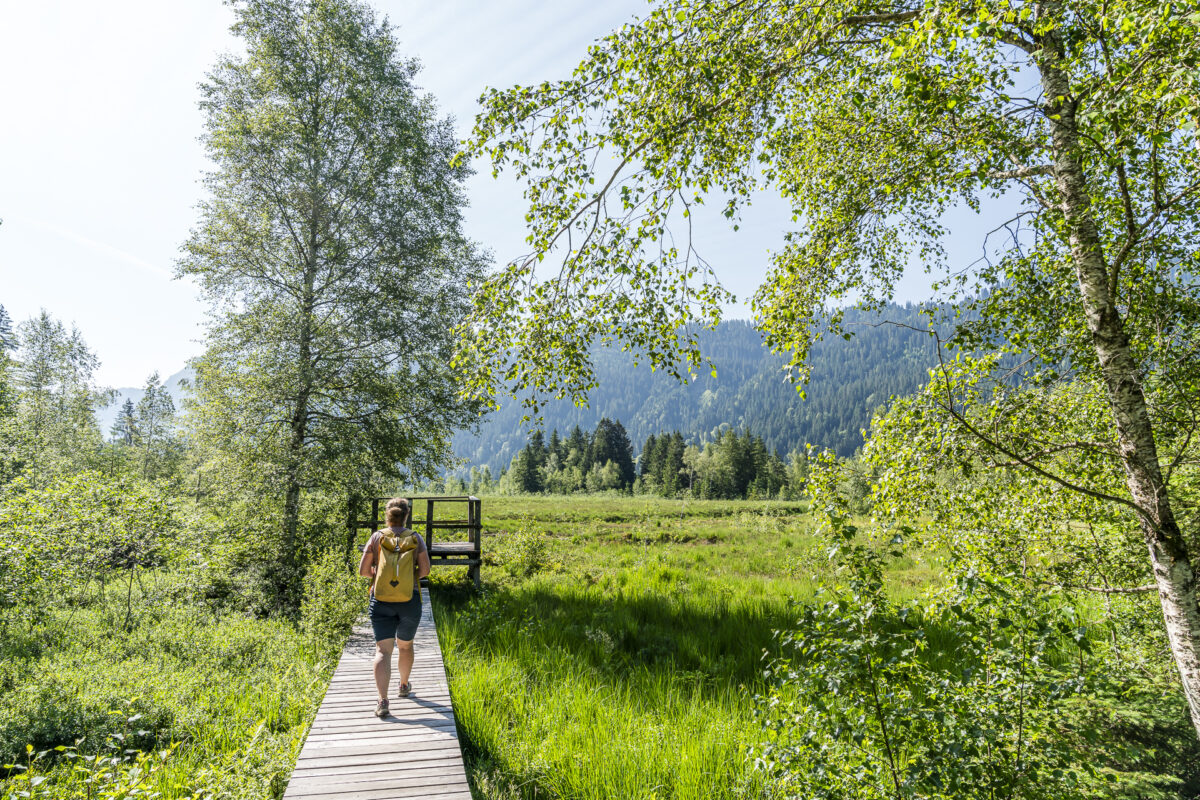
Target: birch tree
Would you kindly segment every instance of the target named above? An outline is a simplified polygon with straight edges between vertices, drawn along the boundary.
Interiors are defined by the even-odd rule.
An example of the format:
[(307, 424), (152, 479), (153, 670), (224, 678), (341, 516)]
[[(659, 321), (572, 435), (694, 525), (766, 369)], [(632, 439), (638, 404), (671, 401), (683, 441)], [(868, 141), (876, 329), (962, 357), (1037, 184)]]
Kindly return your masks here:
[(231, 485), (275, 501), (282, 517), (281, 561), (294, 590), (298, 576), (298, 529), (304, 493), (315, 488), (339, 489), (382, 476), (427, 475), (448, 458), (448, 435), (474, 418), (473, 405), (457, 400), (457, 381), (448, 368), (452, 329), (463, 317), (469, 281), (479, 273), (481, 258), (461, 232), (462, 184), (468, 170), (449, 164), (456, 148), (451, 125), (412, 84), (419, 65), (400, 57), (390, 25), (355, 0), (249, 0), (235, 4), (234, 32), (245, 45), (245, 54), (221, 58), (202, 85), (206, 130), (203, 139), (215, 168), (204, 179), (209, 192), (177, 272), (195, 279), (213, 305), (205, 352), (197, 361), (193, 420), (200, 442), (216, 454)]
[[(1200, 365), (1196, 230), (1200, 200), (1200, 39), (1200, 14), (1194, 4), (1133, 0), (910, 2), (779, 0), (668, 0), (592, 47), (571, 76), (539, 85), (487, 92), (467, 151), (524, 180), (529, 208), (529, 251), (493, 275), (480, 293), (458, 357), (480, 395), (493, 395), (508, 378), (535, 404), (545, 395), (585, 396), (594, 380), (586, 354), (594, 338), (616, 341), (660, 366), (701, 364), (694, 337), (677, 334), (685, 323), (715, 321), (726, 295), (693, 247), (687, 230), (695, 207), (715, 197), (735, 222), (756, 188), (771, 187), (791, 203), (796, 219), (754, 300), (760, 324), (772, 346), (791, 353), (797, 378), (813, 340), (841, 331), (839, 317), (821, 323), (824, 308), (850, 299), (873, 308), (887, 300), (908, 263), (951, 270), (946, 293), (979, 311), (981, 322), (959, 328), (954, 342), (975, 351), (1007, 346), (1035, 355), (1038, 364), (1070, 364), (1069, 377), (1101, 387), (1107, 420), (1097, 441), (1071, 441), (1050, 428), (1000, 441), (962, 415), (950, 418), (986, 452), (1004, 454), (996, 468), (1027, 472), (1127, 511), (1141, 537), (1193, 723), (1200, 735), (1200, 598), (1196, 573), (1197, 519), (1181, 515), (1180, 477), (1194, 462)], [(986, 225), (1012, 235), (987, 239), (987, 257), (972, 265), (947, 264), (941, 220), (947, 209), (1003, 194), (1023, 201), (1017, 216)], [(1093, 460), (1121, 477), (1116, 491), (1059, 475), (1053, 463), (1065, 451)]]

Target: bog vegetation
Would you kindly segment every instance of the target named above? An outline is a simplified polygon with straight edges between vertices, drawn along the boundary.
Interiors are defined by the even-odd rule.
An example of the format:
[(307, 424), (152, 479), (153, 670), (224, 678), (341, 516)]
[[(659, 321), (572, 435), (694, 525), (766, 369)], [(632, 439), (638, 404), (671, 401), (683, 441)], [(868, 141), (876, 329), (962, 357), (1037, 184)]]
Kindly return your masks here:
[(481, 798), (717, 797), (721, 798), (852, 797), (1191, 798), (1200, 790), (1200, 754), (1156, 622), (1156, 599), (1142, 595), (1095, 595), (1023, 584), (1019, 577), (959, 572), (940, 548), (905, 548), (867, 533), (867, 516), (848, 513), (847, 484), (835, 463), (817, 466), (814, 501), (707, 501), (618, 496), (489, 498), (484, 592), (476, 595), (459, 582), (439, 588), (435, 609), (470, 768)]
[[(393, 29), (357, 0), (242, 0), (233, 5), (244, 52), (220, 58), (202, 84), (208, 194), (177, 270), (197, 282), (213, 309), (194, 383), (179, 406), (154, 375), (104, 432), (94, 414), (109, 398), (83, 334), (44, 311), (16, 327), (0, 315), (0, 798), (278, 798), (363, 595), (343, 530), (346, 496), (434, 485), (451, 461), (450, 439), (509, 387), (534, 411), (548, 395), (582, 400), (593, 381), (595, 347), (623, 346), (669, 372), (699, 365), (697, 321), (714, 323), (726, 297), (691, 251), (658, 246), (707, 189), (723, 190), (731, 219), (763, 179), (789, 197), (806, 228), (789, 238), (757, 300), (763, 330), (801, 373), (819, 335), (844, 332), (848, 313), (827, 310), (850, 296), (882, 310), (910, 253), (937, 262), (940, 210), (994, 192), (1022, 193), (1033, 232), (958, 276), (927, 330), (936, 361), (919, 388), (875, 405), (866, 440), (852, 460), (819, 448), (777, 453), (775, 434), (721, 419), (702, 448), (669, 423), (640, 441), (608, 415), (564, 433), (536, 433), (497, 483), (480, 470), (473, 487), (511, 493), (486, 500), (483, 591), (448, 570), (435, 575), (435, 606), (475, 793), (484, 798), (1186, 798), (1200, 797), (1200, 606), (1194, 559), (1200, 543), (1200, 327), (1195, 242), (1200, 19), (1185, 6), (1138, 2), (918, 4), (665, 1), (591, 50), (572, 78), (488, 94), (465, 154), (397, 49)], [(467, 155), (482, 155), (528, 181), (531, 255), (491, 274), (460, 223)], [(533, 269), (567, 237), (573, 244), (559, 280)]]

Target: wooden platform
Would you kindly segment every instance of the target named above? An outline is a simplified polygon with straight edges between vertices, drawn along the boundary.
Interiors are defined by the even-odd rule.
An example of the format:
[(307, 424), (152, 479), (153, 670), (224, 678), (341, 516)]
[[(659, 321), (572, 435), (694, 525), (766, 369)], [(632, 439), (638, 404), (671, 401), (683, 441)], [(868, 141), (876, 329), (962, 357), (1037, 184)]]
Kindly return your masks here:
[[(410, 511), (405, 525), (423, 534), (429, 553), (431, 566), (461, 566), (467, 568), (469, 579), (473, 581), (476, 587), (480, 587), (482, 521), (481, 500), (473, 496), (423, 496), (408, 498)], [(380, 530), (385, 521), (380, 512), (390, 498), (381, 497), (362, 499), (352, 495), (349, 499), (347, 526), (348, 530), (347, 553), (353, 553), (356, 541), (360, 553), (365, 545), (365, 537), (360, 539), (360, 531), (365, 529), (369, 532)], [(363, 504), (369, 500), (370, 518), (362, 518)], [(423, 511), (423, 518), (415, 518), (414, 513), (419, 509)], [(466, 535), (466, 541), (456, 537)], [(443, 512), (439, 517), (438, 508)]]
[(413, 692), (408, 699), (395, 698), (398, 683), (394, 653), (390, 701), (391, 717), (380, 720), (373, 715), (377, 697), (372, 674), (372, 661), (375, 649), (369, 624), (357, 626), (344, 650), (335, 673), (300, 754), (284, 796), (285, 800), (390, 800), (397, 798), (430, 797), (434, 800), (471, 800), (467, 783), (444, 666), (427, 589), (422, 589), (423, 608), (421, 622), (414, 641), (415, 658), (411, 681)]

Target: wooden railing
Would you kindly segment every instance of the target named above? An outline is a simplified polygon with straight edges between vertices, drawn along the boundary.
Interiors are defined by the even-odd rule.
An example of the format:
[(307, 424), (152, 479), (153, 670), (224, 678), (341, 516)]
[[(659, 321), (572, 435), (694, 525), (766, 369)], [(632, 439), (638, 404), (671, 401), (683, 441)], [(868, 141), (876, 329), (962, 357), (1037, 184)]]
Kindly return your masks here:
[[(466, 566), (470, 578), (476, 585), (480, 585), (482, 516), (480, 499), (473, 496), (408, 496), (410, 512), (407, 526), (422, 533), (429, 551), (431, 563), (436, 566)], [(372, 532), (381, 529), (386, 523), (386, 518), (380, 515), (390, 497), (361, 498), (351, 497), (348, 508), (348, 549), (352, 548), (363, 528)], [(455, 513), (448, 517), (438, 518), (438, 510), (454, 505), (454, 512), (460, 512), (457, 506), (465, 504), (465, 514)], [(361, 514), (365, 502), (370, 503), (370, 518), (364, 518)], [(424, 517), (416, 520), (412, 514), (422, 508)]]

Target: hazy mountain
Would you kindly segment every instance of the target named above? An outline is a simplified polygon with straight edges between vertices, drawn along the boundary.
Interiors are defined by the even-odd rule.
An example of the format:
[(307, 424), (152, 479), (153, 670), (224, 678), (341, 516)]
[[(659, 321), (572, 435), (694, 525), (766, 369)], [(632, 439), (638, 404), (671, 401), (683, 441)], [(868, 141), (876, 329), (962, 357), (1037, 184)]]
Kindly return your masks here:
[[(927, 371), (938, 360), (932, 339), (920, 331), (928, 325), (918, 305), (891, 305), (880, 314), (850, 310), (845, 321), (853, 339), (829, 338), (817, 344), (811, 352), (812, 376), (803, 399), (782, 373), (785, 357), (768, 352), (758, 331), (748, 321), (728, 321), (701, 336), (701, 351), (713, 359), (717, 377), (705, 373), (684, 385), (664, 373), (633, 366), (627, 354), (614, 349), (600, 349), (594, 357), (600, 386), (592, 392), (590, 406), (579, 409), (564, 401), (550, 403), (544, 408), (546, 433), (556, 428), (564, 437), (575, 424), (591, 432), (603, 416), (623, 422), (638, 453), (649, 434), (680, 430), (692, 442), (704, 442), (730, 427), (748, 429), (783, 455), (810, 442), (848, 456), (862, 444), (861, 430), (867, 426), (873, 412), (887, 403), (891, 396), (910, 393), (927, 380)], [(488, 465), (497, 474), (527, 442), (528, 428), (520, 423), (522, 411), (518, 402), (510, 402), (483, 420), (478, 436), (464, 430), (453, 438), (454, 451), (470, 465)], [(141, 387), (118, 388), (116, 399), (96, 415), (106, 437), (122, 404), (129, 398), (136, 404), (143, 394)], [(193, 371), (186, 368), (164, 379), (178, 410), (186, 389), (181, 385), (194, 379)]]
[[(773, 354), (763, 345), (760, 333), (747, 321), (728, 321), (701, 336), (701, 350), (713, 360), (718, 375), (703, 374), (686, 386), (667, 375), (632, 366), (627, 355), (607, 348), (598, 351), (595, 360), (600, 386), (591, 393), (590, 407), (578, 408), (563, 400), (545, 407), (545, 432), (556, 428), (564, 436), (576, 423), (589, 432), (603, 416), (623, 422), (638, 452), (649, 434), (680, 429), (693, 443), (712, 438), (728, 427), (748, 429), (782, 454), (810, 443), (850, 455), (863, 443), (860, 431), (868, 425), (872, 413), (895, 395), (909, 394), (927, 380), (927, 370), (938, 361), (932, 337), (903, 325), (926, 329), (927, 321), (917, 305), (891, 305), (880, 314), (851, 310), (845, 320), (853, 339), (829, 338), (817, 344), (811, 352), (812, 374), (804, 400), (782, 372), (785, 357)], [(510, 402), (485, 420), (477, 436), (463, 431), (454, 438), (455, 453), (470, 465), (489, 465), (494, 472), (506, 466), (527, 441), (527, 429), (520, 424), (520, 403)]]
[[(95, 413), (101, 431), (106, 438), (121, 408), (127, 399), (131, 399), (135, 405), (144, 395), (143, 387), (125, 387), (117, 389), (115, 398), (108, 406), (98, 409)], [(194, 371), (187, 367), (164, 379), (162, 384), (172, 396), (177, 413), (180, 409), (182, 399), (187, 390), (182, 384), (191, 382), (194, 378)]]

